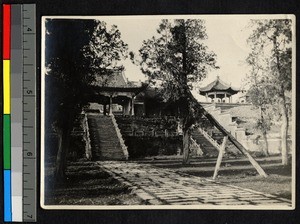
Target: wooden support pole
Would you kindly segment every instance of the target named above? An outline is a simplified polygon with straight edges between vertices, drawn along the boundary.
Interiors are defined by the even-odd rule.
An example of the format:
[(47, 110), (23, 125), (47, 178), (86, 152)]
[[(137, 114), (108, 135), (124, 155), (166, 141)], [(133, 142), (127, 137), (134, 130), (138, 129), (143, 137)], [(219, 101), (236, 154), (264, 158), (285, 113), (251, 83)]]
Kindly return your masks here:
[(226, 143), (227, 143), (228, 136), (225, 136), (223, 140), (221, 148), (220, 148), (218, 156), (216, 165), (213, 177), (214, 181), (217, 178), (218, 172), (220, 168), (223, 156), (225, 152)]
[(211, 122), (226, 136), (228, 136), (229, 141), (239, 149), (244, 155), (248, 157), (249, 160), (254, 167), (261, 176), (266, 177), (268, 176), (262, 168), (257, 162), (244, 147), (244, 146), (235, 139), (231, 134), (231, 133), (226, 130), (213, 116), (208, 113), (205, 114), (205, 115), (207, 119)]

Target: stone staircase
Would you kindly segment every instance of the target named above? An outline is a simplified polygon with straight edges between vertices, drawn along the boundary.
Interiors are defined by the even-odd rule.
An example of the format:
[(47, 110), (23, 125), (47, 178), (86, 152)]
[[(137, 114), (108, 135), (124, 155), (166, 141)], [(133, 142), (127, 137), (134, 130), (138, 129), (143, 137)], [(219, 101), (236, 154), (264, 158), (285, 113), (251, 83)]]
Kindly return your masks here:
[[(229, 141), (227, 141), (226, 146), (226, 153), (229, 154), (236, 156), (239, 156), (243, 154)], [(212, 136), (212, 138), (216, 141), (221, 145), (222, 140), (223, 142), (224, 135), (218, 130), (214, 130)]]
[(125, 145), (121, 135), (114, 121), (114, 117), (110, 116), (105, 116), (97, 114), (88, 114), (88, 122), (91, 142), (92, 154), (92, 160), (127, 160), (128, 156), (127, 149)]
[(205, 135), (205, 131), (199, 128), (196, 129), (194, 129), (192, 133), (192, 137), (196, 142), (202, 151), (204, 157), (217, 157), (219, 152), (220, 145), (206, 133)]
[[(205, 157), (217, 157), (224, 138), (224, 134), (222, 133), (216, 128), (210, 124), (208, 122), (206, 118), (202, 118), (202, 124), (204, 124), (204, 129), (200, 127), (195, 128), (192, 133), (192, 137), (196, 142), (200, 148), (203, 153), (204, 158)], [(229, 141), (227, 141), (225, 148), (225, 156), (228, 157), (237, 157), (242, 155), (242, 153)]]
[(204, 107), (208, 113), (209, 112), (227, 131), (228, 131), (239, 141), (241, 141), (245, 139), (246, 135), (245, 130), (244, 128), (239, 126), (235, 121), (234, 116), (233, 118), (232, 114), (227, 110), (233, 107), (221, 105), (215, 104), (211, 104), (209, 105), (205, 105)]

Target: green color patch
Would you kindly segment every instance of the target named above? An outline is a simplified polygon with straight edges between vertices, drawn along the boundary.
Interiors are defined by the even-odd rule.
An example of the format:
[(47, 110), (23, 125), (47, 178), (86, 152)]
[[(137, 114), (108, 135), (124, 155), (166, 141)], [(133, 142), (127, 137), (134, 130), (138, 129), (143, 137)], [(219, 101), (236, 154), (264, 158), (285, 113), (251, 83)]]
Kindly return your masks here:
[(3, 153), (3, 157), (4, 169), (11, 169), (11, 119), (10, 115), (5, 114), (3, 118)]

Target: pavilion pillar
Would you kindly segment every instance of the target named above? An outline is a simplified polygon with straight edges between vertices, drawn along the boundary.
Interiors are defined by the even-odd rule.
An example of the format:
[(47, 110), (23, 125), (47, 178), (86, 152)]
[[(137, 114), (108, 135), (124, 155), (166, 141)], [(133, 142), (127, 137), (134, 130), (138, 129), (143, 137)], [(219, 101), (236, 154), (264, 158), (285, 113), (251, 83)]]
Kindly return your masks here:
[(130, 103), (131, 104), (130, 107), (130, 115), (133, 116), (134, 116), (134, 98), (132, 95)]
[(227, 94), (225, 91), (225, 95), (224, 99), (225, 97), (225, 101), (226, 103)]
[(127, 99), (124, 105), (124, 115), (130, 115), (130, 103), (131, 105), (130, 101), (131, 101), (129, 98), (127, 102)]
[(112, 115), (112, 95), (110, 95), (109, 104), (109, 115)]
[(125, 113), (125, 104), (123, 104), (122, 107), (122, 114), (124, 117)]
[(143, 102), (143, 116), (145, 116), (146, 115), (145, 102)]
[(104, 104), (103, 107), (103, 115), (106, 115), (107, 113), (107, 104)]
[(214, 94), (214, 102), (216, 102), (216, 91)]
[(208, 102), (208, 93), (206, 93), (206, 102)]

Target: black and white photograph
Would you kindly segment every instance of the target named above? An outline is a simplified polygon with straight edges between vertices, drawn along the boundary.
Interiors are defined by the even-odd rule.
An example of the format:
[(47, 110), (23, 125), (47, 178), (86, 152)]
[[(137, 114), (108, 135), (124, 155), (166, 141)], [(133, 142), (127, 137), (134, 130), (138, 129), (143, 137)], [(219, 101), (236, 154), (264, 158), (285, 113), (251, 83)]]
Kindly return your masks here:
[(295, 66), (295, 15), (184, 15), (120, 16), (42, 16), (41, 94), (41, 206), (45, 209), (200, 209), (291, 210), (295, 208), (296, 157), (295, 144), (295, 105), (296, 99)]

